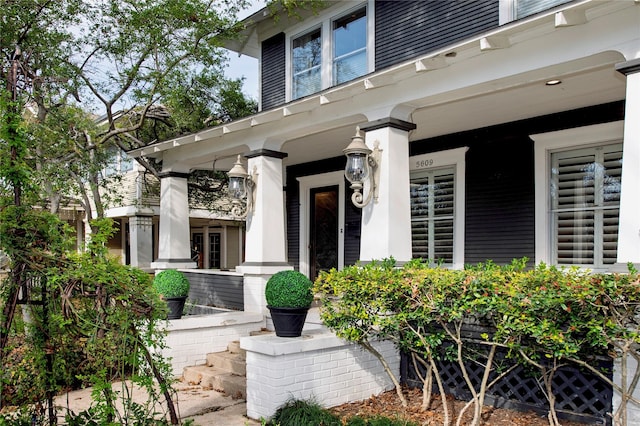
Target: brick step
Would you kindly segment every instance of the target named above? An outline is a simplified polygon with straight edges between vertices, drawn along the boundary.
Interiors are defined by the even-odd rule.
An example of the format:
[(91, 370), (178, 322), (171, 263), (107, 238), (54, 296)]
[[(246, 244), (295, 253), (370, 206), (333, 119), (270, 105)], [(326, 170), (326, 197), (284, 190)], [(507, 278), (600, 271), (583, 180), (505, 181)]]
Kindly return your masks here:
[(183, 374), (183, 381), (195, 385), (199, 385), (205, 388), (210, 388), (224, 393), (234, 398), (241, 399), (246, 399), (246, 377), (204, 365), (185, 367)]
[(246, 352), (245, 350), (240, 348), (240, 343), (238, 340), (230, 342), (227, 346), (227, 351), (233, 354), (242, 354), (244, 358), (246, 356)]
[(207, 353), (206, 360), (206, 365), (221, 370), (237, 375), (244, 376), (246, 375), (246, 354), (243, 350), (242, 353), (234, 353), (230, 351), (225, 352)]

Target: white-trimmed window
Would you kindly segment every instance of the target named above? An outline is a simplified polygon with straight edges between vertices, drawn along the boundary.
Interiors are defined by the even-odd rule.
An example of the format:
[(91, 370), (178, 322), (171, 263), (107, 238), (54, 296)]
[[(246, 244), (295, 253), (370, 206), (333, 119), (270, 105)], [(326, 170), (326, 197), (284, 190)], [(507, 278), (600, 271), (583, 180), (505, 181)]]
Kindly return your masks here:
[(543, 262), (559, 265), (574, 265), (595, 270), (605, 270), (616, 262), (618, 236), (622, 162), (622, 141), (623, 125), (621, 121), (531, 136), (535, 143), (536, 219), (536, 263)]
[(333, 84), (340, 84), (354, 79), (367, 73), (368, 69), (367, 64), (367, 28), (366, 7), (362, 7), (345, 15), (333, 21), (332, 27), (333, 35)]
[(294, 39), (292, 45), (292, 65), (293, 69), (292, 76), (292, 87), (293, 93), (292, 97), (295, 99), (320, 91), (322, 86), (321, 74), (322, 58), (322, 50), (321, 29), (317, 28), (309, 32)]
[(410, 189), (411, 210), (412, 256), (416, 258), (428, 259), (446, 264), (453, 264), (453, 256), (454, 217), (455, 197), (455, 170), (452, 166), (443, 169), (427, 170), (415, 173), (411, 176)]
[(561, 265), (578, 265), (601, 269), (616, 263), (622, 164), (622, 143), (592, 147), (551, 153), (551, 182), (550, 195), (552, 226), (553, 257), (554, 263)]
[(521, 19), (571, 1), (572, 0), (500, 0), (500, 25), (502, 25), (515, 20)]
[(120, 173), (125, 173), (133, 170), (133, 159), (127, 154), (123, 151), (118, 148), (108, 148), (108, 153), (109, 159), (107, 167), (103, 170), (104, 176), (111, 176)]
[(373, 19), (372, 14), (373, 0), (366, 0), (356, 7), (351, 3), (336, 9), (332, 18), (328, 20), (317, 19), (306, 22), (307, 28), (289, 38), (288, 60), (290, 64), (288, 69), (289, 77), (289, 98), (293, 100), (316, 93), (331, 86), (344, 83), (366, 74), (373, 69)]
[(464, 245), (464, 180), (465, 154), (467, 147), (434, 153), (410, 157), (411, 174), (410, 180), (411, 223), (412, 237), (412, 253), (414, 258), (422, 258), (449, 266), (458, 267), (463, 267)]

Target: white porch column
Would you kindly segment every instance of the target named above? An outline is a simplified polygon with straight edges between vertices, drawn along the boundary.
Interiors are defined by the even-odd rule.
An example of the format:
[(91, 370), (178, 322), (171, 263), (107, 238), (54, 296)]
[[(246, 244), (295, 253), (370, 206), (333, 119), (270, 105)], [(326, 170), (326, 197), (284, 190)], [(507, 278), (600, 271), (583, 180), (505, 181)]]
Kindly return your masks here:
[(247, 216), (245, 263), (250, 265), (255, 264), (281, 264), (286, 263), (286, 241), (282, 159), (287, 155), (276, 151), (262, 150), (247, 154), (249, 174), (255, 169), (257, 176), (257, 182), (255, 188), (255, 202), (253, 211)]
[(245, 275), (244, 284), (244, 310), (252, 312), (266, 312), (266, 303), (264, 297), (264, 288), (269, 277), (278, 271), (292, 268), (287, 262), (286, 250), (285, 205), (283, 187), (283, 172), (282, 159), (286, 157), (286, 153), (269, 150), (258, 150), (245, 155), (248, 159), (248, 171), (250, 175), (254, 170), (257, 175), (255, 190), (255, 201), (253, 211), (248, 214), (246, 225), (245, 254), (245, 262), (236, 269)]
[[(611, 270), (623, 272), (628, 271), (627, 262), (633, 262), (636, 268), (640, 267), (640, 203), (640, 141), (640, 86), (640, 58), (617, 65), (616, 69), (626, 76), (626, 90), (622, 176), (617, 255), (617, 262)], [(629, 400), (627, 408), (627, 419), (630, 426), (640, 426), (640, 406)], [(614, 364), (614, 373), (613, 378), (615, 383), (621, 385), (621, 364), (619, 358)], [(621, 401), (621, 394), (616, 391), (613, 396), (613, 408), (615, 412)], [(631, 357), (627, 357), (629, 371), (633, 371), (637, 366), (635, 360)], [(640, 399), (640, 389), (636, 388), (633, 396)]]
[(616, 270), (627, 271), (627, 263), (631, 262), (640, 267), (640, 166), (640, 121), (637, 117), (640, 117), (640, 58), (617, 65), (617, 70), (626, 75), (626, 93), (624, 131), (623, 158), (618, 240)]
[(196, 263), (191, 260), (189, 213), (187, 179), (189, 175), (185, 173), (169, 172), (161, 175), (160, 215), (158, 259), (150, 265), (154, 269), (187, 268), (196, 268)]
[(130, 265), (144, 269), (149, 269), (153, 258), (152, 247), (153, 236), (152, 216), (133, 216), (129, 218), (129, 227)]
[(372, 150), (378, 141), (381, 151), (381, 160), (379, 165), (380, 177), (377, 202), (372, 201), (363, 208), (361, 236), (360, 261), (379, 260), (392, 257), (399, 262), (406, 262), (412, 259), (411, 238), (409, 176), (409, 145), (408, 132), (416, 128), (415, 124), (392, 118), (388, 118), (368, 123), (360, 128), (366, 132), (365, 139), (366, 143)]

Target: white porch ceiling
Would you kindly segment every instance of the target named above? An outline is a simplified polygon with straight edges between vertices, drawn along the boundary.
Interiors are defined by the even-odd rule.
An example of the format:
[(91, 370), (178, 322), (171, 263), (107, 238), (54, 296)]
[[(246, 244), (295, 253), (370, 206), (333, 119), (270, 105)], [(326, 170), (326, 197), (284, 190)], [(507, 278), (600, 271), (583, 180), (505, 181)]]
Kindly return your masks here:
[[(549, 80), (552, 76), (562, 81), (560, 85), (550, 86), (545, 85), (547, 79), (542, 79), (519, 86), (458, 100), (419, 107), (412, 113), (410, 121), (418, 125), (411, 133), (409, 140), (413, 141), (525, 119), (624, 99), (626, 87), (624, 76), (614, 70), (615, 60), (598, 68), (583, 72), (561, 75), (549, 73)], [(337, 128), (289, 141), (283, 146), (283, 150), (289, 154), (284, 164), (297, 164), (335, 156), (340, 156), (355, 132), (355, 124), (347, 127)], [(419, 101), (428, 103), (428, 99)]]

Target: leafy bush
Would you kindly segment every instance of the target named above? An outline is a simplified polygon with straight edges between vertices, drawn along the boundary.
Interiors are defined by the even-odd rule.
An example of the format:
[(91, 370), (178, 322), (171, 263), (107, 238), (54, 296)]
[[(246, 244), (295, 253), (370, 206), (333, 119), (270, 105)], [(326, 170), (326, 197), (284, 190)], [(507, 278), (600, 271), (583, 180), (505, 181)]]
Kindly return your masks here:
[[(359, 344), (372, 352), (371, 342), (381, 339), (390, 339), (430, 372), (423, 377), (427, 393), (432, 389), (431, 380), (440, 387), (440, 394), (445, 395), (437, 361), (444, 358), (457, 362), (471, 394), (474, 413), (473, 425), (479, 424), (482, 405), (487, 391), (493, 382), (488, 379), (493, 374), (502, 374), (520, 364), (535, 368), (545, 390), (554, 417), (554, 376), (559, 364), (570, 363), (587, 369), (623, 395), (632, 395), (634, 388), (640, 381), (640, 368), (627, 369), (623, 382), (629, 384), (626, 389), (618, 385), (599, 369), (599, 361), (593, 356), (602, 354), (621, 359), (640, 356), (636, 343), (640, 338), (637, 319), (640, 315), (640, 275), (630, 266), (628, 274), (593, 273), (579, 268), (563, 268), (541, 264), (534, 267), (527, 267), (527, 259), (517, 259), (508, 265), (500, 266), (489, 261), (460, 271), (431, 266), (426, 262), (416, 260), (397, 268), (388, 260), (323, 272), (316, 281), (316, 291), (321, 293), (322, 305), (320, 313), (324, 323), (340, 337)], [(470, 361), (484, 367), (483, 379), (476, 388), (464, 366)], [(507, 348), (507, 358), (498, 362), (495, 355), (498, 348)], [(468, 326), (479, 327), (486, 331), (477, 336), (464, 331)], [(402, 400), (402, 395), (392, 372), (387, 370)], [(621, 405), (612, 416), (619, 419), (624, 409)], [(424, 401), (430, 401), (430, 395), (425, 394)]]
[[(91, 221), (93, 236), (83, 251), (70, 250), (63, 233), (64, 227), (56, 217), (33, 210), (20, 215), (19, 209), (0, 209), (0, 221), (2, 228), (12, 221), (17, 224), (15, 235), (3, 235), (1, 242), (14, 263), (16, 272), (0, 285), (0, 306), (14, 309), (12, 293), (24, 283), (29, 283), (32, 299), (40, 302), (29, 304), (2, 319), (0, 330), (12, 345), (1, 347), (7, 355), (0, 378), (0, 400), (7, 402), (7, 390), (13, 404), (20, 406), (16, 414), (0, 414), (0, 425), (52, 424), (57, 420), (53, 397), (64, 389), (72, 389), (79, 385), (92, 386), (95, 421), (85, 423), (68, 420), (68, 424), (130, 424), (120, 420), (145, 418), (152, 419), (165, 406), (173, 420), (178, 418), (171, 397), (171, 365), (159, 354), (164, 347), (164, 330), (159, 323), (166, 315), (166, 307), (154, 289), (149, 274), (139, 269), (122, 264), (119, 259), (109, 256), (107, 242), (115, 232), (111, 219)], [(143, 390), (148, 396), (146, 403), (134, 405), (130, 399), (134, 388)], [(114, 392), (110, 383), (115, 380), (122, 380), (123, 391)], [(18, 320), (23, 312), (29, 312), (30, 322)]]
[(160, 271), (154, 278), (153, 285), (157, 292), (165, 298), (184, 297), (188, 296), (190, 287), (190, 284), (186, 276), (181, 272), (174, 269)]
[(275, 273), (268, 281), (265, 290), (265, 295), (268, 306), (282, 308), (302, 308), (311, 306), (314, 296), (312, 290), (313, 284), (306, 276), (299, 272), (294, 270), (286, 270)]

